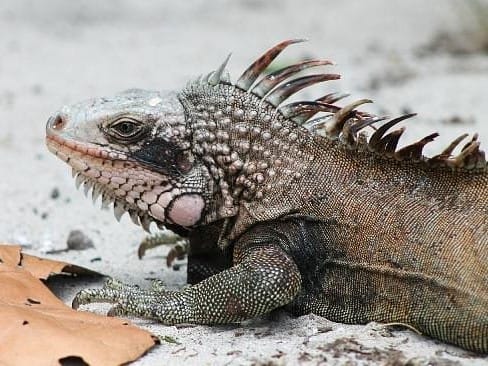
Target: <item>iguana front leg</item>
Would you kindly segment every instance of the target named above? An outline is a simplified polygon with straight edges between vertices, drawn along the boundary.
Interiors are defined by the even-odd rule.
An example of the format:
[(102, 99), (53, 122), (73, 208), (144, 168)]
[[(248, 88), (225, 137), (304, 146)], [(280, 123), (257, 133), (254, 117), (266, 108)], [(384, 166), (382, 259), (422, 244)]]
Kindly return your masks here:
[(212, 324), (236, 322), (264, 314), (291, 301), (300, 289), (301, 277), (295, 262), (275, 243), (255, 243), (243, 241), (237, 243), (234, 252), (234, 266), (180, 291), (167, 291), (158, 287), (146, 290), (131, 286), (125, 286), (115, 282), (101, 289), (91, 289), (82, 291), (75, 297), (73, 304), (75, 308), (82, 304), (97, 302), (109, 302), (117, 304), (110, 313), (117, 315), (131, 315), (154, 319), (166, 324), (187, 323)]

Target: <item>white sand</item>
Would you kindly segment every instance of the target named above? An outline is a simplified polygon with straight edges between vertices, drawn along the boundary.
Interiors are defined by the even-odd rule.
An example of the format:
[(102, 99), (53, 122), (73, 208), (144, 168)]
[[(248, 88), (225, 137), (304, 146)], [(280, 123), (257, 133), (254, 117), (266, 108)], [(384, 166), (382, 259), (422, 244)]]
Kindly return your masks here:
[[(438, 29), (457, 31), (467, 19), (446, 1), (302, 1), (299, 6), (295, 1), (212, 1), (162, 2), (155, 0), (132, 2), (128, 0), (83, 1), (49, 0), (40, 1), (2, 0), (0, 7), (0, 178), (0, 240), (23, 244), (33, 253), (42, 254), (49, 250), (63, 248), (70, 230), (80, 229), (94, 240), (96, 248), (81, 252), (71, 252), (50, 256), (89, 267), (126, 281), (147, 285), (147, 277), (160, 277), (170, 286), (181, 286), (185, 280), (185, 267), (176, 272), (164, 267), (165, 248), (150, 251), (142, 262), (136, 258), (136, 248), (145, 234), (126, 217), (118, 224), (110, 212), (99, 210), (75, 188), (68, 168), (47, 152), (43, 142), (45, 121), (61, 105), (94, 96), (109, 95), (126, 88), (179, 89), (191, 78), (215, 69), (229, 51), (233, 52), (230, 68), (234, 78), (260, 53), (280, 40), (295, 37), (307, 37), (311, 42), (287, 50), (280, 59), (282, 63), (292, 62), (303, 56), (326, 57), (338, 62), (335, 70), (343, 74), (343, 81), (317, 87), (307, 95), (322, 95), (333, 90), (346, 91), (358, 98), (369, 97), (378, 101), (373, 110), (396, 115), (406, 108), (420, 113), (420, 117), (409, 123), (407, 142), (438, 130), (442, 135), (429, 151), (436, 151), (462, 132), (479, 132), (484, 145), (488, 147), (488, 127), (485, 110), (488, 99), (488, 57), (477, 54), (466, 57), (439, 55), (420, 58), (415, 55), (420, 46), (430, 41)], [(164, 343), (138, 361), (136, 365), (185, 364), (331, 364), (392, 364), (396, 359), (405, 361), (414, 358), (421, 364), (487, 364), (488, 359), (405, 331), (390, 332), (377, 325), (351, 326), (333, 323), (313, 315), (294, 318), (282, 314), (270, 320), (262, 319), (240, 326), (178, 328), (137, 321), (158, 335), (174, 337), (180, 344)], [(63, 279), (51, 282), (58, 294), (69, 302), (75, 292), (88, 283)], [(458, 115), (469, 123), (448, 125), (442, 121)], [(53, 188), (60, 190), (59, 199), (50, 198)]]

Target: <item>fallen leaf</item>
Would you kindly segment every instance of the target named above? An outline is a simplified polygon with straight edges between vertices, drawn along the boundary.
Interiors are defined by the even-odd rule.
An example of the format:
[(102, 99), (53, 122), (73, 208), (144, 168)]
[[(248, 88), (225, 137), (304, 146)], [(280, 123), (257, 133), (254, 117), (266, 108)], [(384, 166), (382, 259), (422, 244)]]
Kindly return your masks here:
[[(0, 255), (0, 365), (59, 365), (61, 360), (81, 360), (90, 365), (119, 365), (135, 360), (157, 343), (157, 339), (147, 331), (138, 328), (121, 319), (106, 317), (87, 312), (76, 311), (67, 306), (60, 300), (37, 278), (28, 270), (33, 262), (35, 266), (44, 261), (37, 258), (31, 262), (22, 263), (26, 268), (19, 266), (19, 260), (23, 262), (24, 256), (20, 254), (20, 248), (1, 246)], [(41, 264), (52, 273), (64, 270), (67, 263), (61, 262), (63, 267), (46, 262)]]
[(20, 265), (21, 252), (21, 248), (20, 245), (15, 245), (1, 244), (0, 247), (0, 263), (3, 263), (10, 266), (15, 266)]
[(100, 275), (99, 273), (85, 268), (60, 261), (37, 257), (32, 255), (22, 253), (21, 248), (19, 245), (0, 244), (0, 262), (12, 266), (20, 266), (29, 272), (34, 276), (41, 279), (47, 279), (50, 275), (66, 273), (70, 274)]
[(73, 274), (96, 275), (101, 275), (100, 273), (78, 266), (71, 264), (65, 262), (42, 258), (26, 254), (22, 254), (21, 265), (24, 268), (28, 271), (34, 276), (41, 279), (47, 279), (50, 275), (57, 274)]

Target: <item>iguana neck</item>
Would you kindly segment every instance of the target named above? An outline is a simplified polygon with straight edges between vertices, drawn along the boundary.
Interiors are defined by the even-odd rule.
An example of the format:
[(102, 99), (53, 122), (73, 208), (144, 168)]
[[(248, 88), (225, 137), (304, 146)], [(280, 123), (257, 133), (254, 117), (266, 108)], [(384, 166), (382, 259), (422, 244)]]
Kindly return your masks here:
[(186, 90), (179, 97), (185, 109), (188, 123), (193, 138), (192, 145), (193, 153), (201, 158), (208, 168), (213, 178), (217, 182), (220, 207), (208, 215), (207, 223), (220, 219), (236, 216), (243, 203), (260, 202), (267, 203), (276, 197), (276, 193), (288, 191), (295, 181), (300, 180), (314, 156), (306, 154), (303, 148), (314, 138), (309, 132), (286, 119), (271, 105), (262, 101), (253, 94), (245, 93), (234, 86), (223, 84), (215, 86), (195, 83), (188, 86)]

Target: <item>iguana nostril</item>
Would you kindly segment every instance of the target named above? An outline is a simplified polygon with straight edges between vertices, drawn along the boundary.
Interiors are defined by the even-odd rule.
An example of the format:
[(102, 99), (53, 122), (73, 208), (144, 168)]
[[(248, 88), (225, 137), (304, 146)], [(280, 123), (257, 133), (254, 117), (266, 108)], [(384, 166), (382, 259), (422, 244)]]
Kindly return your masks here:
[(50, 118), (48, 122), (50, 128), (54, 129), (52, 130), (60, 131), (64, 128), (66, 124), (66, 120), (60, 115), (59, 114), (55, 116)]

